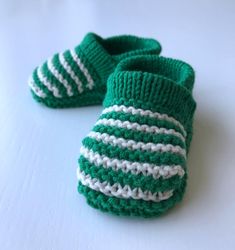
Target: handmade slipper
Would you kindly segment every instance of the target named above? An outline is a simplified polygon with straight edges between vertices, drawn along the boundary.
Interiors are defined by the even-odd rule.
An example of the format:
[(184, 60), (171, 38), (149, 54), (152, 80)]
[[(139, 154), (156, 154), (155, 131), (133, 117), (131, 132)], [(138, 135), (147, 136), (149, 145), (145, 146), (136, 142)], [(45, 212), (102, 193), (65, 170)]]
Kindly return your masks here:
[(80, 152), (79, 165), (77, 170), (78, 182), (78, 191), (86, 197), (88, 204), (95, 208), (118, 215), (123, 215), (147, 217), (160, 215), (181, 200), (185, 191), (187, 175), (186, 160), (192, 136), (192, 129), (193, 117), (196, 106), (192, 93), (194, 82), (194, 71), (189, 65), (181, 61), (151, 55), (149, 56), (140, 56), (124, 60), (118, 65), (113, 74), (108, 78), (107, 93), (103, 103), (104, 109), (93, 129), (83, 141), (83, 145)]
[(121, 60), (135, 55), (154, 54), (159, 54), (161, 50), (159, 42), (153, 39), (143, 38), (126, 35), (111, 37), (107, 39), (104, 39), (93, 33), (88, 33), (80, 45), (71, 50), (56, 54), (34, 70), (28, 82), (32, 93), (35, 100), (53, 108), (75, 107), (98, 104), (102, 103), (106, 90), (106, 84), (108, 76), (113, 72), (116, 66)]

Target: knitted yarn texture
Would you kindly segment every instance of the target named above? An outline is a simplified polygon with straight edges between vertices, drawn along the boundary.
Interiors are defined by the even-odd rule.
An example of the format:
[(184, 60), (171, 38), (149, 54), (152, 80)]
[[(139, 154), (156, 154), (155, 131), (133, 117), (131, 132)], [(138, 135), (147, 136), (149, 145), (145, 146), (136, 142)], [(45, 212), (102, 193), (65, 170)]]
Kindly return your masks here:
[(148, 56), (139, 56), (127, 59), (119, 63), (114, 72), (108, 79), (107, 93), (103, 103), (104, 109), (92, 130), (84, 140), (80, 151), (79, 166), (77, 170), (78, 182), (78, 191), (85, 196), (89, 205), (103, 211), (118, 215), (147, 217), (158, 216), (165, 212), (181, 200), (185, 191), (187, 176), (186, 162), (192, 135), (193, 117), (196, 105), (192, 95), (194, 80), (194, 71), (187, 63), (177, 60), (150, 55)]
[(108, 76), (113, 72), (116, 66), (121, 60), (135, 55), (154, 54), (158, 55), (160, 53), (161, 49), (159, 42), (153, 39), (143, 38), (127, 35), (117, 36), (104, 39), (93, 33), (88, 33), (80, 44), (73, 49), (64, 51), (66, 52), (56, 54), (34, 70), (28, 82), (30, 89), (35, 100), (44, 104), (49, 107), (57, 108), (74, 107), (98, 104), (101, 104), (104, 98), (106, 91), (106, 84)]

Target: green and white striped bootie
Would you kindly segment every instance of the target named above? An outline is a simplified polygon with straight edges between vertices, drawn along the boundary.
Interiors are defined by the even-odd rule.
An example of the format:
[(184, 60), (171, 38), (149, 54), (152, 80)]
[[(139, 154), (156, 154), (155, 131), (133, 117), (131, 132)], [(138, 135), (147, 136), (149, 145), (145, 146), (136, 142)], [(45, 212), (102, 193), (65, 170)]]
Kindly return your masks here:
[(181, 61), (149, 55), (151, 56), (140, 56), (124, 60), (119, 64), (114, 72), (108, 79), (107, 92), (104, 102), (104, 110), (92, 130), (83, 141), (77, 172), (78, 180), (78, 191), (86, 197), (88, 203), (93, 207), (113, 214), (145, 217), (158, 216), (170, 208), (182, 199), (185, 190), (187, 175), (186, 160), (192, 135), (192, 129), (193, 117), (196, 105), (192, 95), (194, 80), (194, 71), (189, 65)]
[(80, 44), (74, 49), (65, 51), (65, 52), (56, 54), (34, 70), (29, 80), (29, 85), (34, 98), (36, 100), (50, 107), (57, 108), (83, 106), (102, 103), (106, 90), (106, 84), (108, 76), (113, 72), (116, 66), (121, 60), (135, 55), (154, 54), (159, 54), (161, 50), (159, 42), (153, 39), (142, 38), (134, 36), (124, 35), (104, 39), (93, 33), (88, 33)]

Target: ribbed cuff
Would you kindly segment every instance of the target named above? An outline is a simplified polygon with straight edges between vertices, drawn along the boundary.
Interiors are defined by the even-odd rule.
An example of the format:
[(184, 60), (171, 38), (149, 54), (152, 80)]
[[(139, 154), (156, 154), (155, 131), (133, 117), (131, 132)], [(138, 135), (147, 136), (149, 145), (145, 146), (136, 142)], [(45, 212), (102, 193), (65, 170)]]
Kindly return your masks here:
[(111, 73), (113, 72), (116, 66), (115, 62), (109, 53), (104, 49), (102, 45), (103, 40), (104, 39), (93, 33), (88, 33), (84, 38), (80, 45), (78, 46), (84, 56), (89, 62), (93, 67), (98, 75), (103, 81), (101, 82), (105, 81), (104, 83), (105, 85), (106, 80), (110, 74)]
[[(119, 36), (115, 36), (105, 39), (106, 48), (107, 47), (113, 49), (117, 52), (119, 51), (119, 53), (114, 53), (113, 58), (117, 63), (129, 57), (144, 55), (159, 55), (161, 51), (161, 45), (157, 40), (150, 38), (140, 37), (132, 35), (121, 35)], [(121, 54), (120, 52), (121, 49)]]
[(135, 36), (127, 35), (116, 36), (105, 39), (93, 33), (88, 33), (84, 38), (81, 44), (77, 48), (83, 55), (86, 59), (92, 66), (98, 75), (102, 80), (105, 84), (108, 77), (114, 70), (116, 66), (121, 60), (135, 56), (139, 55), (148, 55), (152, 54), (157, 55), (161, 52), (161, 45), (157, 40), (149, 38), (144, 38)]
[(133, 106), (137, 108), (148, 109), (154, 112), (160, 112), (168, 114), (174, 117), (186, 126), (192, 119), (196, 106), (196, 104), (190, 92), (185, 88), (179, 85), (175, 82), (164, 77), (150, 73), (137, 71), (130, 71), (116, 72), (116, 71), (108, 78), (108, 90), (103, 104), (106, 107), (114, 105), (122, 105)]

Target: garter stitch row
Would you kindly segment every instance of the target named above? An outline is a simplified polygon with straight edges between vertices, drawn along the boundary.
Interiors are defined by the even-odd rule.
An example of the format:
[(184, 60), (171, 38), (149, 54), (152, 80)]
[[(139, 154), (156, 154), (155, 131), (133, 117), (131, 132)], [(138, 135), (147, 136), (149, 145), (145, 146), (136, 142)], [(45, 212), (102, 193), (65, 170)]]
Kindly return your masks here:
[(192, 92), (194, 81), (194, 71), (189, 65), (181, 61), (149, 55), (150, 56), (139, 56), (125, 60), (119, 63), (113, 74), (109, 77), (107, 93), (103, 104), (104, 110), (92, 130), (83, 141), (83, 145), (80, 152), (79, 165), (77, 172), (78, 180), (78, 191), (85, 196), (88, 203), (95, 208), (118, 215), (123, 215), (147, 217), (158, 216), (173, 206), (182, 199), (185, 190), (187, 175), (186, 160), (192, 136), (192, 128), (193, 116), (196, 105), (192, 97)]
[(104, 39), (93, 33), (88, 33), (80, 44), (71, 50), (66, 50), (65, 52), (56, 54), (40, 66), (35, 69), (28, 82), (34, 99), (50, 107), (57, 108), (83, 106), (97, 104), (101, 104), (104, 98), (106, 91), (106, 84), (108, 76), (113, 72), (116, 66), (121, 60), (135, 55), (154, 54), (158, 55), (161, 50), (161, 46), (156, 40), (127, 35), (112, 37)]

